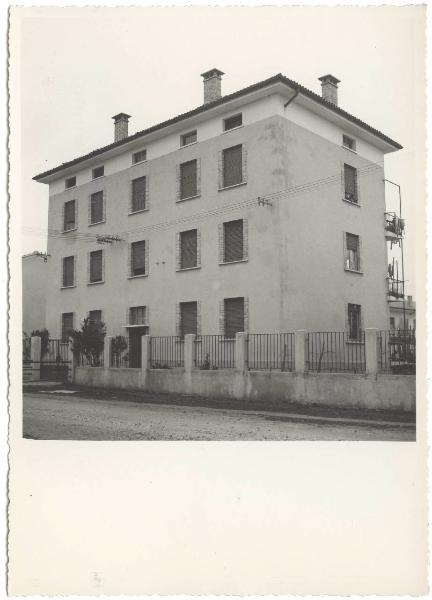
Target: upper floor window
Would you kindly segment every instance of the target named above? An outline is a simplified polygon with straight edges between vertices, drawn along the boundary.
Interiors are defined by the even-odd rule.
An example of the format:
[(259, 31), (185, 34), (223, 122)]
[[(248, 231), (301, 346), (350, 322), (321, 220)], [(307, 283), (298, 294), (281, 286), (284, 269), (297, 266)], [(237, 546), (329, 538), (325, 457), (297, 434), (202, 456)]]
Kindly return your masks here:
[(131, 212), (136, 212), (140, 211), (145, 210), (146, 206), (146, 194), (147, 186), (146, 184), (147, 180), (146, 176), (144, 176), (139, 178), (132, 180), (131, 185), (132, 187), (131, 192), (132, 196), (131, 201)]
[(72, 176), (72, 177), (66, 179), (65, 182), (65, 189), (68, 189), (76, 186), (76, 176)]
[(90, 197), (90, 209), (89, 220), (90, 224), (95, 224), (104, 222), (105, 218), (104, 201), (104, 191), (99, 191), (94, 193)]
[(135, 164), (146, 161), (146, 149), (133, 153), (132, 158), (132, 164)]
[(180, 199), (184, 199), (196, 196), (198, 191), (197, 184), (197, 159), (180, 164)]
[(358, 194), (357, 173), (357, 169), (349, 165), (344, 164), (344, 199), (354, 203), (358, 203)]
[(180, 144), (181, 146), (185, 146), (196, 142), (197, 140), (197, 130), (195, 130), (181, 135), (180, 138)]
[(220, 256), (220, 262), (227, 263), (245, 260), (247, 256), (246, 221), (242, 219), (235, 220), (223, 223), (222, 230), (221, 229), (222, 238), (220, 241), (221, 248), (220, 248), (222, 256)]
[(198, 304), (195, 300), (194, 302), (180, 302), (180, 320), (179, 335), (183, 337), (188, 334), (193, 334), (197, 335), (198, 311)]
[(133, 242), (130, 247), (130, 276), (134, 277), (147, 274), (147, 245), (145, 240), (140, 240), (142, 241)]
[(65, 203), (64, 203), (63, 226), (63, 231), (65, 232), (70, 231), (76, 229), (76, 200), (71, 200)]
[(129, 307), (129, 325), (146, 325), (146, 306), (137, 306), (135, 307)]
[(186, 269), (196, 267), (198, 266), (198, 233), (197, 229), (186, 231), (180, 233), (180, 261), (179, 269)]
[(97, 167), (92, 170), (92, 179), (95, 179), (104, 176), (104, 165)]
[(94, 323), (101, 323), (102, 321), (102, 310), (98, 310), (93, 310), (89, 311), (88, 316), (90, 321)]
[(68, 313), (62, 313), (61, 322), (61, 340), (68, 340), (69, 336), (73, 330), (74, 326), (74, 315), (73, 311)]
[(244, 297), (240, 297), (236, 298), (224, 299), (224, 335), (229, 338), (234, 338), (237, 332), (241, 332), (245, 331), (245, 306)]
[(62, 287), (73, 287), (75, 284), (75, 256), (69, 256), (63, 258), (62, 265)]
[(241, 144), (236, 146), (223, 150), (222, 155), (222, 187), (225, 188), (243, 183), (244, 178), (243, 175), (243, 149)]
[(104, 251), (100, 250), (90, 252), (89, 259), (89, 283), (99, 283), (103, 281), (103, 252)]
[(360, 271), (360, 240), (359, 236), (351, 233), (345, 233), (345, 268), (349, 270)]
[(224, 119), (223, 123), (224, 131), (227, 131), (241, 126), (242, 124), (242, 113), (239, 113), (239, 114), (232, 116), (228, 118)]
[(362, 336), (361, 323), (361, 305), (355, 304), (348, 304), (347, 310), (348, 312), (348, 336), (350, 340), (355, 341), (361, 341)]
[(343, 135), (343, 146), (353, 151), (356, 151), (356, 141), (352, 138), (346, 135)]

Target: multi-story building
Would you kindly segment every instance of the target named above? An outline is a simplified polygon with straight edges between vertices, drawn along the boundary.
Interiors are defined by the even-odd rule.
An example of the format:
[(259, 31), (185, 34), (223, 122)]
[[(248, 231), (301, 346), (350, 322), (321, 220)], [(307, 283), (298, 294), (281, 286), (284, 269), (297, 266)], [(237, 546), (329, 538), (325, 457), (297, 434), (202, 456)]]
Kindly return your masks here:
[(388, 328), (389, 316), (387, 300), (387, 255), (385, 234), (384, 155), (402, 148), (398, 143), (337, 106), (338, 79), (330, 75), (321, 77), (322, 97), (280, 74), (229, 95), (221, 96), (221, 71), (214, 69), (204, 74), (204, 103), (195, 109), (132, 135), (128, 135), (129, 114), (121, 113), (114, 117), (115, 142), (36, 176), (34, 180), (49, 184), (49, 230), (59, 233), (49, 238), (48, 251), (51, 256), (46, 322), (51, 333), (61, 335), (89, 314), (106, 322), (108, 335), (129, 334), (132, 351), (138, 352), (141, 334), (168, 335), (191, 333), (221, 333), (231, 338), (237, 331), (270, 332), (300, 330), (345, 331), (355, 343), (364, 327)]

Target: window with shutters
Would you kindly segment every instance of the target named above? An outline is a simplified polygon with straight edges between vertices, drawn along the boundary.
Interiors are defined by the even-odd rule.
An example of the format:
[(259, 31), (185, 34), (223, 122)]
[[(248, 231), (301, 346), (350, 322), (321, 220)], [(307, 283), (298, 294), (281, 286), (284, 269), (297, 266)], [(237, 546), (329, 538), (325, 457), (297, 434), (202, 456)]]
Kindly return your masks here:
[(245, 329), (245, 321), (244, 317), (245, 313), (244, 306), (244, 297), (239, 297), (237, 298), (224, 299), (224, 333), (227, 338), (234, 338), (237, 332), (243, 332)]
[(145, 210), (146, 206), (146, 176), (138, 178), (131, 181), (132, 189), (131, 212), (137, 212)]
[(72, 176), (74, 177), (70, 177), (65, 180), (65, 189), (68, 189), (76, 186), (76, 176)]
[(92, 170), (92, 179), (96, 179), (100, 177), (104, 176), (104, 166), (100, 166), (95, 168)]
[(355, 140), (346, 135), (343, 135), (343, 146), (346, 148), (351, 150), (355, 152), (356, 150), (356, 144)]
[(180, 145), (183, 146), (189, 145), (196, 142), (197, 140), (197, 131), (195, 130), (190, 132), (189, 132), (180, 136)]
[(91, 225), (100, 223), (104, 222), (104, 195), (103, 191), (99, 191), (94, 193), (90, 195), (90, 223)]
[(395, 319), (394, 317), (390, 317), (390, 328), (391, 330), (395, 330), (396, 326), (395, 328)]
[(146, 161), (146, 149), (139, 151), (134, 153), (132, 156), (132, 164), (135, 164)]
[(243, 167), (242, 144), (223, 150), (222, 156), (223, 164), (223, 188), (241, 184), (243, 181)]
[(183, 337), (188, 334), (193, 334), (197, 335), (197, 302), (181, 302), (180, 305), (180, 336)]
[(358, 203), (358, 197), (357, 174), (357, 170), (353, 167), (344, 163), (344, 199), (350, 202), (354, 203)]
[(101, 323), (102, 321), (102, 310), (90, 310), (88, 314), (90, 321), (92, 321), (94, 323)]
[(228, 118), (224, 119), (223, 123), (224, 125), (224, 131), (226, 131), (242, 126), (242, 114), (240, 113), (238, 114)]
[(90, 252), (89, 261), (89, 283), (98, 283), (103, 281), (103, 250), (98, 250), (96, 251)]
[(347, 311), (348, 309), (348, 336), (351, 341), (361, 341), (362, 334), (361, 327), (361, 305), (355, 304), (348, 304)]
[(70, 231), (76, 229), (76, 200), (70, 200), (64, 204), (64, 214), (63, 231), (65, 232)]
[(197, 194), (197, 160), (191, 160), (180, 165), (180, 199), (184, 199), (196, 196)]
[(73, 287), (75, 284), (75, 256), (63, 257), (63, 266), (62, 283), (62, 287)]
[(62, 313), (61, 324), (62, 329), (61, 334), (61, 336), (62, 340), (66, 340), (69, 338), (70, 334), (73, 330), (74, 324), (74, 313)]
[(129, 307), (129, 325), (146, 325), (146, 306), (137, 306), (135, 307)]
[(193, 268), (198, 266), (198, 233), (196, 229), (185, 231), (180, 233), (180, 269), (186, 269)]
[(146, 274), (146, 243), (143, 239), (142, 241), (138, 241), (131, 244), (131, 276), (134, 277)]
[(243, 219), (223, 223), (223, 262), (226, 263), (240, 261), (244, 260), (245, 257), (244, 252), (244, 224)]
[(355, 271), (360, 271), (360, 240), (359, 236), (351, 233), (345, 233), (345, 269)]

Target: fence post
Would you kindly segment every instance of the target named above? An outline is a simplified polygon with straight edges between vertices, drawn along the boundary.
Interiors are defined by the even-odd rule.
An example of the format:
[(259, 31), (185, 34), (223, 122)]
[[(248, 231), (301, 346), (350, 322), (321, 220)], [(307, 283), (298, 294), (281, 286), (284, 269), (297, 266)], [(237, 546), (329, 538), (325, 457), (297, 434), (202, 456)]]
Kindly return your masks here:
[(141, 341), (141, 371), (146, 372), (150, 369), (151, 363), (151, 336), (146, 334), (142, 336)]
[(41, 337), (37, 336), (31, 336), (31, 342), (30, 355), (32, 367), (31, 380), (34, 381), (40, 380), (41, 357)]
[(112, 344), (113, 336), (108, 336), (105, 338), (104, 349), (104, 356), (103, 360), (104, 360), (103, 366), (104, 370), (108, 370), (111, 366), (111, 348)]
[(184, 366), (185, 372), (191, 372), (194, 367), (194, 361), (195, 355), (194, 357), (195, 343), (195, 334), (186, 334), (184, 338)]
[(244, 373), (247, 368), (247, 333), (243, 332), (237, 332), (235, 340), (235, 369), (240, 372)]
[(296, 330), (295, 333), (294, 363), (294, 371), (297, 373), (302, 374), (307, 371), (308, 359), (308, 332), (305, 330)]
[(379, 330), (376, 328), (366, 328), (365, 333), (365, 366), (366, 374), (376, 375), (378, 371), (378, 334)]
[(72, 350), (73, 346), (73, 338), (69, 338), (68, 351), (68, 360), (70, 363), (71, 367), (70, 371), (69, 380), (71, 383), (75, 383), (76, 367), (77, 369), (78, 363), (78, 359), (75, 355)]

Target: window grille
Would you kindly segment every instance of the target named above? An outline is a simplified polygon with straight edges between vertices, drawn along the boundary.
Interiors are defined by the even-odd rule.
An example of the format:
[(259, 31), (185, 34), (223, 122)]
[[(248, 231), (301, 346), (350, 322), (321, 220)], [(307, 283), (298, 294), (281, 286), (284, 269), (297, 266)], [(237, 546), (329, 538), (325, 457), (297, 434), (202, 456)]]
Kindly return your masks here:
[(67, 178), (65, 181), (65, 189), (68, 189), (76, 186), (76, 176), (72, 176), (74, 177)]
[(242, 125), (242, 113), (235, 115), (224, 120), (224, 131), (227, 131), (234, 128), (239, 127)]
[(76, 214), (75, 216), (76, 208), (76, 200), (70, 200), (64, 204), (64, 218), (63, 231), (69, 231), (76, 228), (76, 224)]
[(183, 269), (195, 267), (197, 266), (197, 230), (196, 229), (192, 230), (186, 231), (180, 233), (180, 268)]
[(95, 179), (104, 176), (104, 166), (99, 166), (101, 167), (97, 167), (92, 170), (92, 179)]
[(132, 163), (135, 164), (139, 163), (140, 162), (144, 162), (146, 159), (146, 150), (142, 150), (137, 152), (132, 155)]
[(233, 338), (237, 332), (242, 332), (245, 330), (244, 307), (244, 300), (243, 296), (238, 298), (224, 299), (224, 314), (225, 318), (224, 329), (225, 336), (229, 338)]
[(223, 187), (227, 187), (239, 184), (243, 182), (242, 155), (242, 145), (239, 145), (223, 150)]
[(63, 287), (70, 287), (74, 285), (75, 265), (75, 260), (74, 256), (63, 257), (63, 281), (62, 283)]
[(99, 191), (90, 195), (90, 224), (94, 224), (99, 223), (104, 221), (104, 196), (103, 191)]
[(89, 312), (89, 320), (95, 323), (101, 323), (102, 321), (102, 310), (92, 310), (90, 311)]
[(346, 252), (345, 267), (351, 270), (360, 271), (360, 251), (359, 236), (350, 233), (346, 233)]
[(353, 167), (344, 163), (344, 189), (345, 199), (349, 201), (357, 203), (358, 201), (357, 178), (357, 170)]
[(351, 150), (355, 151), (356, 149), (356, 144), (355, 140), (346, 135), (343, 135), (343, 146)]
[(135, 212), (146, 209), (146, 177), (144, 176), (139, 178), (132, 180), (132, 202), (131, 211)]
[(349, 332), (348, 330), (349, 339), (355, 341), (361, 341), (361, 306), (357, 304), (348, 304), (348, 324)]
[(135, 276), (142, 275), (146, 274), (146, 243), (143, 239), (142, 241), (138, 241), (131, 244), (131, 276)]
[(183, 199), (195, 196), (197, 195), (197, 160), (193, 160), (188, 162), (180, 164), (180, 199)]
[(129, 312), (129, 325), (146, 325), (146, 306), (138, 306), (136, 307), (130, 307)]
[(92, 283), (99, 282), (103, 280), (103, 250), (98, 250), (96, 251), (90, 252), (90, 276), (89, 280), (91, 284)]
[(69, 337), (71, 330), (73, 330), (73, 320), (74, 314), (72, 313), (63, 313), (62, 316), (62, 330), (61, 334), (62, 340), (67, 340)]
[(227, 222), (223, 224), (224, 230), (224, 253), (223, 258), (224, 262), (230, 262), (239, 261), (244, 259), (244, 247), (243, 224), (243, 219)]
[(195, 130), (182, 135), (181, 136), (180, 140), (181, 146), (185, 146), (193, 143), (197, 141), (197, 131)]
[(197, 335), (197, 302), (181, 302), (180, 305), (180, 336), (183, 337), (187, 334), (193, 334)]

